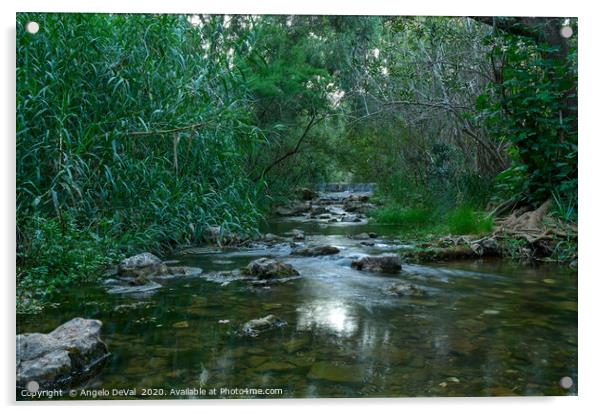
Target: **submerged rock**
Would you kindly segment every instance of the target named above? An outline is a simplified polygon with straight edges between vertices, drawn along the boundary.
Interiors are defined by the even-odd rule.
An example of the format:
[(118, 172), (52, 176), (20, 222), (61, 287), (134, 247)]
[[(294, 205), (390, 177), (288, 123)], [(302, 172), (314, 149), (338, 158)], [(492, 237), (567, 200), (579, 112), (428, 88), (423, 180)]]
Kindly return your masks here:
[(249, 263), (245, 268), (241, 269), (242, 273), (246, 275), (253, 276), (263, 279), (278, 277), (296, 276), (300, 274), (289, 264), (281, 262), (275, 259), (267, 258), (260, 258)]
[(352, 261), (351, 266), (359, 270), (384, 273), (398, 273), (402, 269), (400, 256), (393, 254), (381, 254), (383, 255), (371, 256), (365, 256), (359, 259)]
[(291, 253), (295, 255), (306, 256), (316, 256), (331, 255), (339, 253), (341, 251), (337, 247), (328, 245), (323, 245), (319, 246), (315, 246), (297, 249)]
[(404, 282), (401, 282), (391, 285), (385, 289), (385, 293), (390, 294), (388, 295), (402, 296), (421, 297), (426, 295), (426, 292), (422, 289), (415, 286), (415, 285)]
[(162, 287), (162, 285), (156, 282), (150, 281), (145, 282), (147, 283), (142, 283), (138, 285), (134, 284), (134, 285), (127, 284), (129, 285), (116, 286), (109, 289), (106, 293), (115, 294), (129, 294), (144, 293), (148, 292), (153, 291)]
[(16, 343), (17, 388), (25, 388), (30, 381), (36, 381), (42, 389), (52, 388), (75, 384), (79, 380), (88, 378), (97, 372), (101, 367), (101, 363), (109, 355), (107, 347), (99, 335), (102, 323), (97, 320), (74, 318), (48, 334), (36, 333), (17, 334)]
[(265, 317), (251, 320), (245, 323), (242, 328), (242, 333), (245, 335), (254, 337), (266, 331), (282, 327), (286, 325), (286, 322), (278, 318), (274, 314), (270, 314)]
[(319, 380), (346, 383), (362, 383), (362, 375), (363, 371), (361, 367), (357, 366), (345, 365), (340, 363), (324, 361), (320, 361), (313, 364), (307, 376), (308, 379), (315, 380)]
[(370, 232), (371, 233), (367, 233), (363, 232), (365, 233), (360, 233), (355, 235), (351, 235), (347, 237), (354, 240), (366, 240), (373, 239), (378, 237), (376, 233)]

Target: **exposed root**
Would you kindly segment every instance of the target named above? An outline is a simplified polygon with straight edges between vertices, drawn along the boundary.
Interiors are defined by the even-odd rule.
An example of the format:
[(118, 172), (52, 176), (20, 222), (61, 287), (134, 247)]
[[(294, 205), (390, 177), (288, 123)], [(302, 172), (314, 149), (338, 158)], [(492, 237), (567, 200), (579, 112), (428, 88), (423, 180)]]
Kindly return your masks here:
[(517, 239), (522, 239), (531, 244), (547, 240), (568, 239), (577, 239), (577, 225), (567, 224), (560, 225), (558, 221), (547, 218), (547, 214), (551, 205), (551, 200), (548, 200), (535, 210), (531, 211), (524, 211), (524, 208), (514, 212), (506, 217), (495, 221), (496, 226), (492, 235), (497, 238), (504, 238), (509, 237)]

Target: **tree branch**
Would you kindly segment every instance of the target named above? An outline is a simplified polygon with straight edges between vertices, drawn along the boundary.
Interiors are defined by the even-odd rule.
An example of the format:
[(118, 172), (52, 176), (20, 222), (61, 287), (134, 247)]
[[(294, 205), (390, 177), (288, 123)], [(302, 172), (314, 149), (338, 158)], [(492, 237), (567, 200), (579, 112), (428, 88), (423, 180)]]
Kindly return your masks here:
[(309, 122), (306, 126), (302, 134), (298, 140), (294, 148), (284, 154), (264, 168), (261, 174), (253, 179), (253, 181), (257, 181), (263, 177), (274, 167), (289, 157), (295, 154), (299, 151), (301, 145), (311, 128), (317, 123), (315, 113), (311, 117)]

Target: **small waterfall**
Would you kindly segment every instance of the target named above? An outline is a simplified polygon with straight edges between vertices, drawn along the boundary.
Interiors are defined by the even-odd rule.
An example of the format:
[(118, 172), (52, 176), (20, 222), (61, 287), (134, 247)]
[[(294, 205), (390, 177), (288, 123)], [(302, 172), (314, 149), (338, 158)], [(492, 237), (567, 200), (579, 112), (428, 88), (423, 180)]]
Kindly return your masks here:
[(373, 192), (376, 183), (322, 183), (317, 186), (317, 190), (323, 192)]

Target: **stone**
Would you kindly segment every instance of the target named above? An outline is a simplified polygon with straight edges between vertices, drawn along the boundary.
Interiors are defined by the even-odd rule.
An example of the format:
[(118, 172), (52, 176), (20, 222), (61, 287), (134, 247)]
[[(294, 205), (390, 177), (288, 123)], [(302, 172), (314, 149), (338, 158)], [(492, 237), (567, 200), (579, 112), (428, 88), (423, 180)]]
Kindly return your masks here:
[(318, 193), (308, 188), (303, 187), (298, 189), (298, 192), (303, 200), (310, 200), (314, 199), (318, 197)]
[(115, 294), (129, 294), (144, 293), (148, 292), (153, 291), (162, 287), (162, 285), (156, 282), (151, 281), (147, 283), (139, 285), (116, 286), (109, 289), (106, 293)]
[(341, 250), (336, 247), (327, 245), (322, 245), (320, 246), (315, 246), (303, 248), (298, 249), (293, 251), (292, 254), (296, 255), (305, 256), (320, 256), (338, 254)]
[(144, 252), (125, 259), (120, 262), (118, 266), (118, 273), (120, 276), (145, 277), (156, 275), (161, 275), (168, 274), (168, 267), (163, 262), (163, 261), (156, 256), (148, 252)]
[(255, 368), (255, 371), (260, 372), (267, 372), (274, 371), (272, 372), (287, 371), (292, 370), (297, 368), (297, 366), (292, 364), (288, 362), (268, 361)]
[(286, 322), (281, 320), (274, 315), (270, 314), (266, 316), (261, 318), (251, 320), (245, 323), (242, 328), (242, 334), (253, 337), (257, 336), (262, 333), (271, 330), (285, 326)]
[(284, 349), (289, 353), (295, 353), (300, 350), (304, 348), (309, 344), (309, 339), (306, 337), (302, 337), (304, 338), (300, 338), (292, 339), (282, 344)]
[(344, 216), (341, 218), (341, 222), (352, 223), (357, 222), (361, 222), (361, 219), (358, 217), (354, 215), (346, 215), (348, 216)]
[(275, 213), (280, 216), (286, 217), (291, 216), (295, 216), (300, 215), (307, 212), (311, 209), (310, 205), (306, 203), (298, 203), (287, 207), (279, 207), (275, 209)]
[(313, 380), (319, 380), (343, 383), (361, 383), (363, 370), (358, 366), (347, 365), (335, 362), (320, 361), (313, 364), (307, 376), (308, 379)]
[(422, 289), (415, 286), (415, 285), (404, 282), (400, 282), (389, 286), (389, 287), (385, 288), (385, 293), (396, 296), (401, 296), (422, 297), (426, 295), (426, 292)]
[(479, 256), (494, 256), (499, 255), (500, 251), (497, 242), (494, 238), (485, 238), (480, 240), (474, 241), (470, 243), (470, 248)]
[(312, 217), (316, 217), (323, 214), (329, 213), (331, 211), (327, 208), (322, 206), (314, 206), (311, 211), (311, 215)]
[(401, 260), (399, 256), (395, 254), (381, 254), (383, 255), (365, 256), (359, 259), (352, 261), (351, 266), (359, 270), (384, 273), (399, 273), (401, 270)]
[(275, 259), (267, 258), (260, 258), (249, 263), (246, 267), (241, 269), (242, 273), (249, 276), (254, 276), (263, 279), (278, 277), (298, 276), (300, 274), (291, 265), (279, 261)]
[(99, 336), (102, 323), (97, 320), (78, 318), (74, 318), (48, 334), (36, 333), (28, 333), (17, 335), (16, 344), (17, 388), (25, 388), (30, 381), (36, 381), (42, 389), (49, 389), (74, 384), (95, 374), (101, 367), (103, 362), (109, 354), (107, 347)]
[(360, 233), (358, 234), (349, 236), (349, 238), (356, 240), (367, 240), (371, 238), (371, 236), (367, 233)]
[(306, 240), (305, 239), (305, 235), (303, 231), (298, 229), (294, 229), (292, 232), (293, 240), (298, 241)]

